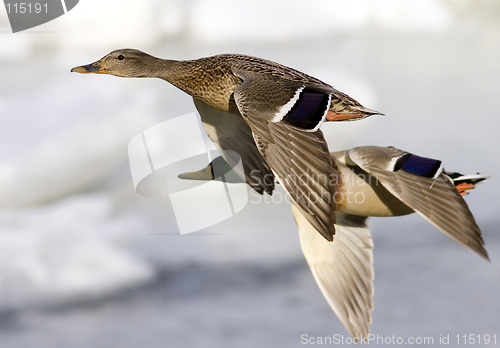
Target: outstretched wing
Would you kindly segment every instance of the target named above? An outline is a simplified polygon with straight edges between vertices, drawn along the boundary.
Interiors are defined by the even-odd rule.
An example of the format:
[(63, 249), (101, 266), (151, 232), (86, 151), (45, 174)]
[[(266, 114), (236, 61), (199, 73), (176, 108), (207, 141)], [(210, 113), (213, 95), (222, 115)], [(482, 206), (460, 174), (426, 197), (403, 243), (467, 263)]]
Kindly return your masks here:
[(348, 151), (349, 158), (365, 171), (377, 178), (381, 184), (395, 196), (426, 219), (432, 224), (454, 240), (477, 253), (488, 260), (488, 255), (484, 247), (484, 242), (481, 236), (481, 232), (465, 201), (448, 176), (442, 170), (441, 161), (420, 157), (392, 147), (359, 147)]
[(370, 326), (372, 318), (374, 286), (373, 285), (374, 274), (373, 261), (373, 243), (369, 228), (365, 225), (366, 217), (347, 214), (337, 212), (336, 234), (333, 242), (329, 243), (317, 234), (315, 230), (298, 210), (292, 204), (292, 209), (298, 226), (301, 246), (304, 255), (315, 279), (321, 291), (333, 310), (350, 334), (361, 339), (366, 338), (370, 331)]
[(223, 151), (228, 150), (236, 152), (241, 158), (245, 173), (244, 176), (247, 183), (260, 194), (266, 192), (271, 195), (274, 189), (274, 175), (266, 162), (257, 148), (251, 131), (248, 125), (241, 116), (214, 108), (194, 98), (195, 106), (200, 114), (203, 126), (207, 134), (221, 152), (223, 157), (233, 169), (239, 160), (231, 157), (230, 153)]
[(322, 86), (307, 86), (299, 82), (280, 79), (260, 78), (256, 76), (240, 76), (244, 82), (235, 90), (234, 98), (240, 112), (249, 125), (258, 148), (277, 178), (288, 194), (293, 202), (316, 230), (329, 240), (333, 240), (336, 204), (334, 198), (336, 173), (323, 134), (318, 128), (324, 120), (330, 104), (330, 88)]

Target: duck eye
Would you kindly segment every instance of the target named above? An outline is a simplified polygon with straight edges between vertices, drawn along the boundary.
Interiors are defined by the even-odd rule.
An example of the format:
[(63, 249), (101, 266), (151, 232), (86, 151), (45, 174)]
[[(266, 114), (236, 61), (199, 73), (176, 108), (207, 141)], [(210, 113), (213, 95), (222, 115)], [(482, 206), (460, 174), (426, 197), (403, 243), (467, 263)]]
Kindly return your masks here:
[(124, 56), (120, 54), (121, 55), (118, 55), (117, 59), (119, 60), (123, 60), (124, 58)]

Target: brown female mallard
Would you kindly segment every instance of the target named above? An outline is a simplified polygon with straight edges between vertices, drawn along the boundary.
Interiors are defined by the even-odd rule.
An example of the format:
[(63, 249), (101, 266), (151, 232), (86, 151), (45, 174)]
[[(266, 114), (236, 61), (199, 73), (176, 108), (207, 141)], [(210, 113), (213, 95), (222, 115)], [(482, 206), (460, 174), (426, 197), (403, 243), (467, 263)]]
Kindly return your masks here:
[[(160, 59), (135, 49), (121, 49), (112, 52), (92, 64), (76, 67), (70, 71), (81, 73), (109, 74), (121, 77), (151, 77), (163, 79), (192, 96), (202, 119), (203, 126), (209, 136), (220, 150), (233, 150), (241, 156), (247, 182), (260, 193), (265, 191), (271, 194), (274, 188), (274, 175), (287, 192), (296, 206), (312, 226), (328, 240), (332, 242), (335, 231), (335, 185), (331, 184), (337, 173), (337, 169), (330, 157), (327, 144), (319, 128), (324, 121), (340, 121), (358, 119), (381, 113), (364, 107), (357, 101), (320, 80), (296, 70), (268, 60), (237, 54), (226, 54), (186, 61)], [(235, 164), (233, 158), (225, 158), (231, 165)]]

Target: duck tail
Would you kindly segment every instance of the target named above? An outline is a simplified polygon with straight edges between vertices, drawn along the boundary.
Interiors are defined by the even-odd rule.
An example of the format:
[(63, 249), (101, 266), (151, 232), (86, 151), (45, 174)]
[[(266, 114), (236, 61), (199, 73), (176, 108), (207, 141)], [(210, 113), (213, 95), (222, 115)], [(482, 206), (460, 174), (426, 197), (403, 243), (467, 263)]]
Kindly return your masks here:
[(476, 174), (466, 175), (456, 172), (444, 172), (453, 182), (455, 186), (459, 191), (462, 197), (470, 193), (466, 191), (473, 189), (478, 185), (490, 177), (490, 175), (485, 175), (478, 173)]
[(337, 91), (331, 95), (331, 104), (330, 109), (326, 116), (326, 121), (350, 121), (363, 119), (370, 116), (377, 115), (384, 115), (383, 113), (367, 108), (362, 105), (357, 101), (349, 96), (339, 91)]

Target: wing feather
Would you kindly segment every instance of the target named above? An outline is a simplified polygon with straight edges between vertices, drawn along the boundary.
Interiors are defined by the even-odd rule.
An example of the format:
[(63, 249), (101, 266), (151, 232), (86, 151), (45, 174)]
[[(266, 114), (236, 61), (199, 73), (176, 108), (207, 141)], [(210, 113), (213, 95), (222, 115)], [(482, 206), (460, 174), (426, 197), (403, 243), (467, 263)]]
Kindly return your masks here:
[(373, 242), (369, 229), (365, 223), (366, 218), (337, 212), (336, 233), (334, 241), (330, 243), (317, 234), (314, 228), (296, 207), (292, 203), (292, 209), (298, 226), (301, 246), (302, 250), (319, 288), (334, 311), (348, 331), (353, 337), (366, 338), (370, 331), (369, 327), (372, 320), (371, 313), (373, 306), (372, 298), (374, 293), (373, 281), (374, 277), (373, 260)]
[(481, 232), (467, 204), (448, 176), (442, 172), (435, 179), (413, 174), (401, 169), (397, 171), (388, 170), (390, 160), (406, 152), (390, 147), (385, 148), (379, 147), (362, 147), (348, 150), (349, 158), (357, 164), (363, 170), (376, 177), (383, 186), (395, 196), (422, 216), (428, 221), (451, 238), (488, 260), (488, 255), (484, 247), (484, 242), (481, 236)]
[(266, 162), (257, 148), (249, 126), (241, 116), (214, 108), (194, 98), (195, 106), (200, 114), (203, 126), (209, 137), (220, 151), (223, 157), (232, 168), (237, 164), (238, 159), (231, 158), (225, 150), (229, 150), (238, 153), (241, 158), (245, 173), (244, 174), (247, 183), (259, 193), (267, 192), (268, 194), (272, 194), (274, 187), (274, 175)]
[(234, 98), (239, 111), (247, 122), (254, 136), (257, 147), (279, 181), (294, 203), (318, 232), (331, 241), (335, 232), (334, 226), (336, 205), (334, 199), (335, 185), (330, 182), (334, 176), (335, 170), (326, 142), (320, 130), (313, 131), (296, 127), (286, 122), (276, 119), (276, 113), (285, 105), (296, 96), (297, 91), (305, 85), (301, 82), (278, 79), (257, 79), (251, 76), (241, 76), (244, 81), (235, 91)]

